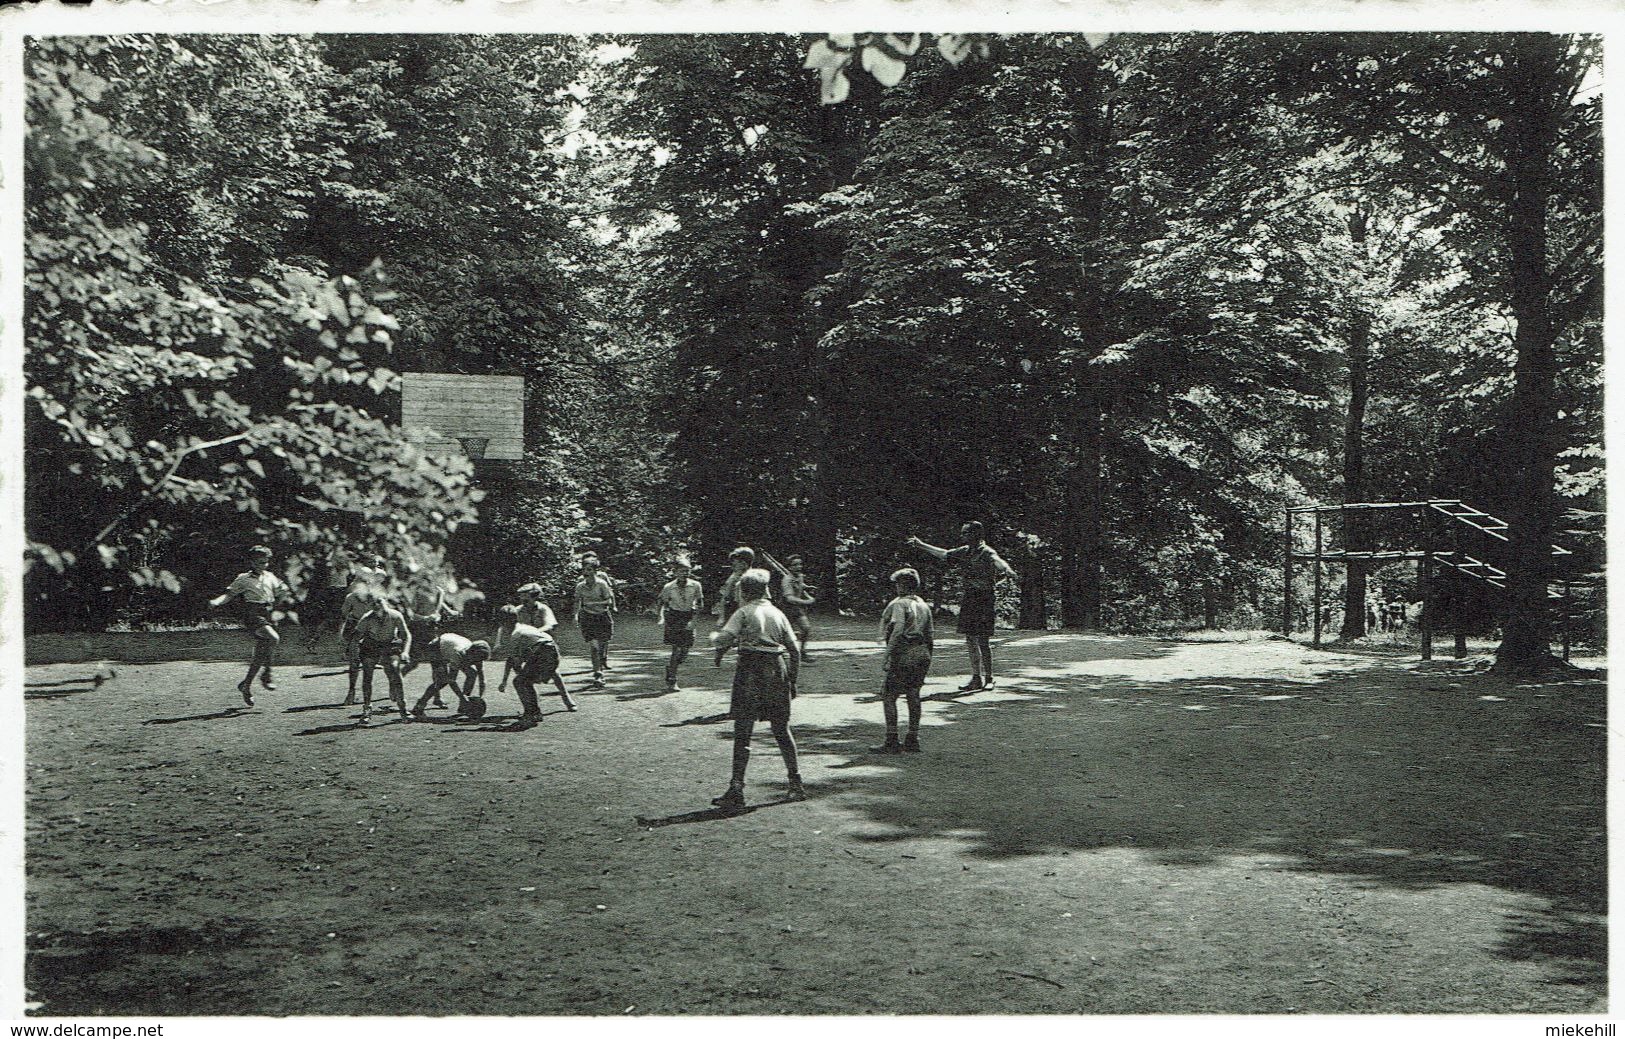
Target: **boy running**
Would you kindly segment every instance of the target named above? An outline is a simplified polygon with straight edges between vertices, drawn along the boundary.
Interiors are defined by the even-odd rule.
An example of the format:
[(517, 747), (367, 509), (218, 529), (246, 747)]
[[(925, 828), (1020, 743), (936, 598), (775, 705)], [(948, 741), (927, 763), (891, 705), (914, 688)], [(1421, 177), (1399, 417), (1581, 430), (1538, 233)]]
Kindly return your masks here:
[(732, 776), (726, 792), (712, 802), (723, 809), (737, 810), (745, 807), (744, 784), (754, 727), (760, 719), (769, 722), (785, 763), (788, 780), (787, 800), (804, 800), (806, 795), (798, 768), (797, 750), (789, 726), (792, 700), (795, 696), (800, 660), (799, 648), (787, 618), (765, 597), (771, 576), (763, 569), (746, 570), (736, 583), (743, 602), (714, 637), (716, 646), (714, 665), (719, 667), (727, 649), (737, 645), (739, 652), (732, 688), (730, 715), (734, 721)]
[[(467, 713), (467, 702), (470, 698), (483, 700), (485, 693), (484, 662), (491, 658), (491, 646), (485, 641), (472, 641), (457, 633), (448, 632), (439, 636), (430, 658), (432, 673), (432, 681), (412, 710), (412, 715), (420, 720), (424, 718), (426, 706), (431, 699), (440, 704), (439, 689), (449, 687), (458, 700), (457, 714)], [(457, 678), (461, 674), (464, 680), (463, 687), (459, 689)], [(474, 692), (477, 683), (478, 693)]]
[(613, 615), (616, 610), (614, 589), (607, 576), (599, 568), (597, 556), (589, 555), (582, 558), (582, 579), (575, 585), (573, 619), (589, 649), (593, 674), (590, 688), (603, 688), (602, 673), (607, 667), (608, 646), (613, 634)]
[(692, 565), (686, 557), (677, 557), (672, 564), (672, 579), (662, 588), (657, 600), (663, 631), (663, 643), (671, 647), (665, 675), (667, 693), (678, 692), (677, 677), (678, 668), (686, 658), (695, 641), (694, 618), (704, 605), (703, 588), (692, 576)]
[[(931, 610), (919, 596), (920, 576), (913, 568), (903, 568), (890, 575), (897, 595), (886, 607), (881, 617), (881, 640), (886, 646), (884, 665), (885, 676), (882, 697), (886, 729), (885, 744), (873, 749), (880, 753), (919, 752), (918, 731), (921, 714), (920, 692), (930, 665), (934, 646)], [(897, 700), (900, 695), (907, 699), (908, 729), (906, 738), (899, 745)]]
[(719, 625), (725, 625), (741, 602), (738, 585), (744, 573), (754, 566), (756, 555), (752, 548), (741, 546), (732, 551), (729, 556), (732, 571), (719, 590), (716, 611)]
[(254, 706), (252, 683), (257, 673), (265, 690), (273, 692), (272, 667), (275, 650), (280, 640), (275, 623), (274, 612), (278, 604), (289, 596), (289, 587), (282, 579), (267, 569), (273, 554), (268, 547), (257, 545), (248, 550), (250, 569), (236, 577), (223, 594), (210, 601), (211, 606), (218, 609), (235, 600), (242, 600), (241, 618), (244, 626), (254, 637), (255, 643), (246, 678), (237, 687), (246, 706)]
[[(514, 678), (516, 692), (523, 708), (518, 723), (523, 728), (534, 726), (542, 718), (536, 687), (540, 682), (552, 682), (568, 711), (575, 711), (576, 707), (559, 673), (560, 654), (552, 637), (544, 631), (529, 625), (512, 623), (507, 639), (509, 649), (498, 691), (505, 691), (510, 675)], [(502, 609), (510, 623), (517, 615), (517, 607), (507, 606)]]
[(801, 646), (801, 657), (804, 663), (808, 658), (808, 647), (810, 636), (808, 609), (815, 604), (815, 599), (808, 595), (804, 571), (804, 560), (800, 555), (791, 555), (787, 561), (787, 569), (783, 576), (782, 597), (784, 604), (781, 608), (791, 624)]
[(412, 635), (404, 614), (393, 606), (384, 595), (370, 590), (367, 594), (372, 607), (357, 623), (358, 657), (362, 672), (363, 710), (359, 721), (363, 725), (370, 725), (374, 668), (382, 666), (387, 680), (390, 698), (396, 706), (403, 721), (410, 720), (404, 702), (402, 663), (411, 661)]
[(1017, 578), (1016, 572), (985, 542), (983, 525), (975, 520), (963, 525), (961, 532), (966, 544), (951, 550), (930, 545), (913, 536), (908, 542), (939, 559), (956, 563), (960, 569), (962, 584), (962, 599), (957, 630), (965, 636), (972, 667), (972, 678), (958, 691), (971, 692), (994, 687), (990, 642), (995, 622), (994, 592), (999, 576)]

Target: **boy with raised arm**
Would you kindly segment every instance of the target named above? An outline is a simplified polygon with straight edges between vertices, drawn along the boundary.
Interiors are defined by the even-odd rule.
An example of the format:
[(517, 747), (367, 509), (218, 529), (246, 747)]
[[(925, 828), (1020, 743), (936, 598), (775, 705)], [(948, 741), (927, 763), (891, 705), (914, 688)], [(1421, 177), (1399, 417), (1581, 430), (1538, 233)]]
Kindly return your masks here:
[(788, 779), (787, 800), (804, 800), (806, 795), (798, 768), (797, 750), (789, 726), (792, 700), (796, 694), (800, 660), (799, 647), (787, 618), (765, 597), (771, 576), (764, 570), (751, 568), (740, 575), (737, 585), (743, 603), (715, 635), (715, 666), (719, 666), (728, 649), (737, 646), (739, 651), (732, 687), (730, 715), (734, 722), (732, 773), (728, 790), (712, 802), (720, 808), (735, 810), (745, 807), (744, 785), (755, 724), (763, 720), (769, 722), (785, 764)]
[(671, 648), (665, 674), (666, 693), (678, 692), (677, 677), (678, 669), (687, 656), (695, 641), (694, 618), (704, 606), (703, 590), (699, 581), (692, 578), (692, 564), (687, 557), (677, 557), (672, 564), (672, 579), (661, 590), (658, 597), (659, 620), (663, 628), (663, 643)]
[[(919, 752), (918, 731), (921, 714), (920, 692), (929, 669), (934, 645), (931, 609), (918, 595), (920, 576), (913, 568), (903, 568), (890, 575), (897, 595), (884, 609), (881, 620), (881, 640), (886, 648), (883, 665), (885, 676), (882, 697), (886, 729), (885, 744), (873, 749), (880, 753)], [(906, 737), (899, 744), (897, 698), (907, 698), (908, 728)]]
[(275, 650), (280, 640), (276, 626), (274, 612), (279, 603), (290, 595), (289, 586), (279, 577), (267, 569), (273, 554), (268, 547), (257, 545), (248, 550), (250, 569), (236, 576), (223, 594), (210, 601), (211, 607), (218, 609), (235, 600), (242, 600), (241, 617), (245, 629), (250, 632), (255, 642), (246, 678), (237, 686), (246, 706), (254, 706), (252, 683), (257, 674), (265, 690), (274, 691), (272, 668)]
[(804, 570), (804, 563), (802, 555), (790, 555), (786, 561), (787, 567), (783, 575), (782, 596), (783, 603), (781, 609), (789, 621), (800, 643), (802, 660), (807, 661), (810, 638), (810, 628), (808, 609), (815, 604), (815, 599), (808, 594)]
[(965, 542), (961, 547), (949, 550), (927, 544), (917, 537), (910, 537), (908, 542), (940, 560), (951, 561), (959, 567), (962, 585), (962, 598), (957, 630), (965, 636), (972, 667), (972, 679), (958, 691), (971, 692), (993, 687), (994, 681), (990, 643), (995, 621), (994, 593), (999, 577), (1017, 578), (1016, 572), (985, 542), (983, 525), (975, 520), (963, 525), (961, 532)]

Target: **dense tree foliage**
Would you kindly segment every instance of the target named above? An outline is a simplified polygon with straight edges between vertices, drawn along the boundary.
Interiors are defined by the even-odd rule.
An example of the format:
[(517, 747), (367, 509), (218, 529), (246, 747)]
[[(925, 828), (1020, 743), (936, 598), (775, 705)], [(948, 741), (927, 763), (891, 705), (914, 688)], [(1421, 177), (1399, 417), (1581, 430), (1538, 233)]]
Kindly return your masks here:
[[(1595, 40), (1547, 35), (856, 36), (175, 38), (40, 42), (31, 54), (30, 235), (31, 536), (54, 594), (87, 603), (104, 567), (174, 587), (162, 548), (188, 529), (215, 551), (256, 536), (308, 555), (337, 542), (383, 546), (500, 584), (535, 578), (561, 592), (575, 552), (594, 547), (636, 597), (657, 587), (664, 556), (692, 545), (714, 580), (734, 543), (805, 554), (824, 605), (869, 608), (916, 535), (940, 542), (977, 517), (1023, 576), (1003, 606), (1022, 625), (1271, 624), (1280, 615), (1284, 509), (1311, 500), (1462, 498), (1511, 520), (1512, 546), (1470, 545), (1508, 572), (1509, 591), (1446, 585), (1478, 628), (1503, 625), (1508, 667), (1540, 667), (1553, 633), (1547, 585), (1600, 568), (1601, 461), (1600, 111)], [(398, 370), (525, 374), (527, 458), (511, 466), (422, 459), (388, 427)], [(1368, 590), (1414, 597), (1411, 569), (1350, 567), (1330, 580), (1345, 636), (1362, 635)], [(1357, 519), (1325, 530), (1332, 547), (1391, 548), (1421, 532)], [(49, 506), (93, 484), (97, 516), (122, 518), (101, 535)], [(316, 413), (337, 440), (331, 457), (294, 450)], [(1516, 549), (1557, 540), (1578, 551), (1569, 558)], [(928, 564), (933, 595), (953, 592)]]

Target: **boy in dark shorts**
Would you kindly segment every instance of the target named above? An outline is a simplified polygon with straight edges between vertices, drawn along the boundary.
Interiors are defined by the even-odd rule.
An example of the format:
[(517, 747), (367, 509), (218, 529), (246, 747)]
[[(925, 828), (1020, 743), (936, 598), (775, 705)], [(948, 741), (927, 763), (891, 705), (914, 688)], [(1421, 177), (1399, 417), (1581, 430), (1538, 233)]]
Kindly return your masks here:
[(275, 650), (280, 640), (275, 621), (275, 612), (278, 604), (289, 596), (289, 587), (282, 579), (267, 569), (273, 554), (268, 547), (256, 545), (249, 550), (250, 569), (236, 576), (223, 594), (210, 601), (211, 606), (218, 609), (235, 600), (241, 600), (242, 623), (255, 639), (254, 648), (246, 677), (237, 687), (246, 706), (254, 706), (252, 683), (257, 674), (266, 690), (273, 691), (272, 668)]
[(692, 564), (686, 557), (678, 557), (672, 564), (672, 579), (662, 589), (657, 599), (663, 630), (663, 643), (671, 647), (665, 675), (667, 693), (678, 691), (677, 678), (678, 669), (687, 656), (695, 641), (694, 618), (704, 606), (703, 591), (699, 581), (692, 579)]
[[(885, 678), (882, 695), (886, 732), (885, 744), (873, 749), (880, 753), (919, 752), (918, 731), (921, 714), (920, 692), (929, 669), (934, 646), (931, 609), (919, 596), (920, 576), (913, 568), (903, 568), (890, 575), (897, 595), (884, 609), (881, 620), (881, 639), (886, 647), (884, 662)], [(897, 698), (906, 697), (908, 713), (908, 735), (899, 744)]]
[(1000, 576), (1016, 578), (1016, 572), (985, 542), (983, 524), (973, 520), (962, 527), (965, 544), (952, 550), (932, 546), (913, 536), (908, 542), (939, 559), (956, 563), (961, 571), (962, 599), (957, 630), (965, 636), (972, 667), (972, 678), (958, 691), (971, 692), (994, 687), (990, 642), (995, 622), (994, 600), (996, 584)]
[(744, 573), (754, 566), (756, 554), (752, 548), (741, 546), (733, 550), (729, 556), (732, 569), (719, 591), (716, 612), (719, 626), (726, 624), (741, 602), (738, 585)]
[(613, 634), (613, 616), (616, 606), (614, 589), (606, 574), (600, 571), (598, 557), (589, 555), (582, 559), (582, 577), (575, 587), (573, 618), (589, 648), (593, 676), (591, 688), (603, 688), (602, 673), (607, 667), (608, 646)]
[[(427, 705), (431, 699), (440, 703), (439, 690), (449, 687), (458, 700), (457, 714), (468, 713), (468, 699), (483, 700), (485, 692), (484, 663), (491, 657), (491, 646), (485, 641), (472, 641), (457, 633), (449, 632), (439, 636), (434, 652), (430, 655), (432, 681), (412, 710), (413, 717), (423, 719)], [(460, 674), (464, 680), (461, 690), (457, 681)], [(475, 695), (476, 683), (479, 691)]]
[(364, 577), (357, 577), (346, 595), (340, 611), (341, 620), (339, 633), (345, 656), (348, 673), (348, 691), (345, 706), (357, 704), (357, 684), (360, 674), (359, 639), (355, 626), (372, 608), (372, 587)]
[[(510, 674), (514, 679), (516, 691), (523, 709), (518, 724), (524, 728), (534, 726), (542, 717), (536, 688), (539, 683), (552, 682), (568, 711), (575, 711), (576, 707), (559, 673), (560, 654), (554, 641), (550, 635), (532, 626), (513, 622), (507, 636), (508, 654), (498, 691), (505, 691)], [(502, 611), (510, 621), (517, 615), (517, 607), (505, 606)]]
[(404, 614), (393, 606), (385, 596), (374, 590), (367, 593), (372, 609), (356, 623), (355, 633), (358, 641), (357, 654), (362, 673), (362, 712), (359, 724), (366, 725), (371, 723), (374, 669), (381, 666), (385, 673), (390, 697), (403, 721), (410, 720), (405, 704), (402, 671), (403, 663), (411, 660), (412, 636)]
[(816, 601), (808, 594), (804, 570), (803, 556), (791, 555), (787, 560), (787, 568), (783, 576), (781, 610), (789, 620), (800, 644), (803, 663), (808, 659), (808, 646), (810, 639), (810, 629), (808, 610)]
[(735, 810), (745, 807), (744, 784), (755, 724), (763, 720), (769, 722), (785, 763), (788, 780), (787, 800), (804, 800), (806, 795), (798, 768), (797, 750), (789, 727), (791, 703), (796, 694), (800, 658), (798, 645), (788, 619), (765, 597), (771, 576), (765, 570), (749, 569), (742, 574), (736, 584), (743, 602), (714, 637), (716, 647), (714, 664), (718, 667), (728, 649), (737, 645), (739, 653), (732, 688), (730, 715), (734, 722), (732, 774), (728, 790), (712, 802), (720, 808)]

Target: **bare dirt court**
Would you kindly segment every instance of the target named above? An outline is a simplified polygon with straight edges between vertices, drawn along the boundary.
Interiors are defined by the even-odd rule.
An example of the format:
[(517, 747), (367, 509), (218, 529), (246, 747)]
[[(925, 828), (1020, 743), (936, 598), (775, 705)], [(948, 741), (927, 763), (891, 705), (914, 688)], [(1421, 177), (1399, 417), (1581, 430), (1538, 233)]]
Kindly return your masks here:
[[(28, 989), (41, 1014), (432, 1014), (1466, 1012), (1602, 1010), (1605, 996), (1604, 683), (1513, 685), (1452, 663), (1310, 650), (1278, 641), (1204, 642), (1005, 632), (995, 645), (999, 689), (956, 699), (965, 649), (944, 638), (930, 681), (923, 754), (882, 758), (877, 651), (869, 624), (821, 622), (795, 715), (812, 800), (777, 804), (785, 775), (764, 726), (751, 767), (748, 814), (723, 818), (708, 808), (727, 783), (726, 681), (697, 648), (676, 695), (661, 694), (659, 632), (648, 621), (622, 620), (608, 690), (585, 694), (576, 715), (543, 698), (549, 716), (531, 732), (503, 732), (518, 703), (490, 682), (492, 718), (356, 728), (339, 677), (300, 677), (332, 668), (333, 650), (311, 658), (289, 632), (276, 691), (245, 711), (234, 690), (245, 640), (232, 632), (34, 641), (28, 672)], [(91, 687), (96, 657), (184, 654), (188, 661), (119, 665), (116, 679)], [(580, 641), (563, 633), (567, 671), (583, 667)]]

